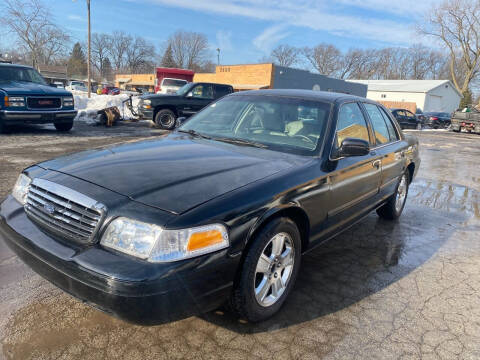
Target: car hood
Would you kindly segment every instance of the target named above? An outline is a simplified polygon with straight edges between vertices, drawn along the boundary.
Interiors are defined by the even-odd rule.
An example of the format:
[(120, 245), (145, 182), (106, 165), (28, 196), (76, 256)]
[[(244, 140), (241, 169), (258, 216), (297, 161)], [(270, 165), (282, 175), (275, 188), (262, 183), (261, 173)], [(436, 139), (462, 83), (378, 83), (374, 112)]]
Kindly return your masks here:
[(67, 96), (72, 94), (64, 89), (55, 88), (47, 85), (43, 85), (29, 82), (11, 81), (4, 81), (0, 80), (0, 89), (7, 93), (9, 95), (39, 95), (41, 96), (45, 95), (50, 96), (54, 95), (59, 96)]
[(223, 143), (209, 140), (195, 139), (186, 134), (171, 134), (165, 138), (127, 143), (122, 145), (95, 150), (91, 150), (59, 158), (39, 164), (43, 168), (64, 173), (103, 187), (129, 197), (133, 200), (173, 213), (180, 214), (216, 197), (286, 169), (299, 161), (306, 161), (301, 157), (262, 149)]

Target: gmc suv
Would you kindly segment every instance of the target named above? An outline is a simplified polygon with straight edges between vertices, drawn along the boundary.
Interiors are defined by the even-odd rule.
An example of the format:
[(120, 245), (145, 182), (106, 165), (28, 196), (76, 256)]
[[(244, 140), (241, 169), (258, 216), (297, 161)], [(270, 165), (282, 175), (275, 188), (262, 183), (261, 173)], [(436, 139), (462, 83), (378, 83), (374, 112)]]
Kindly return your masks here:
[(73, 126), (73, 121), (77, 113), (74, 109), (74, 100), (72, 94), (66, 90), (55, 87), (49, 86), (42, 76), (34, 69), (28, 66), (0, 63), (0, 133), (4, 132), (8, 125), (31, 123), (39, 124), (52, 123), (58, 131), (69, 131)]
[(138, 113), (140, 118), (154, 121), (161, 128), (170, 130), (174, 128), (176, 124), (176, 119), (180, 117), (188, 117), (194, 114), (215, 100), (220, 98), (233, 92), (233, 87), (230, 85), (211, 83), (188, 83), (182, 87), (174, 94), (154, 94), (141, 96), (138, 106)]

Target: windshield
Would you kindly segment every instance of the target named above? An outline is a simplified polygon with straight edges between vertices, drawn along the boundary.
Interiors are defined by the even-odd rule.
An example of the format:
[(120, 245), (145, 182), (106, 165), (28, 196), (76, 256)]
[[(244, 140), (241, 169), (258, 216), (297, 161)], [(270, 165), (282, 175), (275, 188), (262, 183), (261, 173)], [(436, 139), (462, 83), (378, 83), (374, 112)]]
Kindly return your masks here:
[(162, 81), (162, 86), (169, 86), (180, 87), (184, 86), (187, 82), (186, 80), (175, 79), (171, 79), (167, 78)]
[(46, 85), (46, 83), (42, 76), (35, 70), (31, 68), (13, 67), (5, 67), (1, 66), (0, 69), (0, 81), (19, 81), (30, 82), (39, 84)]
[(189, 131), (221, 141), (234, 142), (245, 144), (259, 145), (274, 150), (304, 155), (311, 155), (315, 153), (323, 138), (330, 111), (331, 105), (327, 103), (285, 97), (238, 95), (230, 96), (210, 105), (193, 117), (180, 127), (179, 131)]
[(177, 90), (176, 94), (179, 95), (183, 96), (183, 95), (187, 94), (188, 90), (189, 92), (192, 86), (192, 83), (188, 83), (184, 85), (179, 89)]

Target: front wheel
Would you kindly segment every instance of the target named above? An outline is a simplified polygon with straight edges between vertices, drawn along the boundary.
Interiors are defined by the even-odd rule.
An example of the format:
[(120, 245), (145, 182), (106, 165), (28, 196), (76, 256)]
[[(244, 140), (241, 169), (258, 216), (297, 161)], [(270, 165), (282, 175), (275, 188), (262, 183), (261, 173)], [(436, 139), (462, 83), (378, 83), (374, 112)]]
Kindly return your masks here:
[(409, 175), (408, 170), (402, 175), (398, 184), (395, 192), (384, 205), (377, 209), (377, 214), (382, 218), (390, 220), (394, 220), (398, 219), (401, 215), (405, 205), (408, 193), (409, 183)]
[(173, 111), (172, 111), (168, 109), (163, 109), (158, 111), (156, 115), (154, 120), (157, 125), (162, 128), (167, 130), (171, 130), (175, 127), (176, 121), (176, 117)]
[(301, 242), (299, 230), (293, 221), (287, 218), (277, 218), (268, 223), (256, 236), (245, 258), (239, 280), (234, 289), (231, 301), (232, 306), (239, 316), (251, 322), (263, 321), (278, 312), (293, 287), (300, 267), (301, 255)]
[(57, 131), (64, 132), (70, 131), (72, 129), (73, 125), (73, 120), (69, 122), (59, 123), (54, 123), (54, 125)]

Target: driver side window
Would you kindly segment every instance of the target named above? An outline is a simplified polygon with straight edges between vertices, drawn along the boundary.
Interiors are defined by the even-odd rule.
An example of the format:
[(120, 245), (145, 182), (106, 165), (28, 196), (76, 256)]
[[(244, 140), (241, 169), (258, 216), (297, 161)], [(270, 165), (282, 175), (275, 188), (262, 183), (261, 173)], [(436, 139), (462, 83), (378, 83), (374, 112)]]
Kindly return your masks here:
[(194, 87), (191, 92), (192, 93), (192, 97), (196, 98), (205, 99), (212, 99), (214, 98), (213, 87), (210, 85), (201, 84)]
[(367, 123), (359, 106), (357, 103), (349, 103), (342, 105), (338, 113), (337, 127), (336, 134), (336, 145), (339, 149), (344, 139), (349, 138), (356, 138), (364, 140), (370, 143), (368, 128)]

